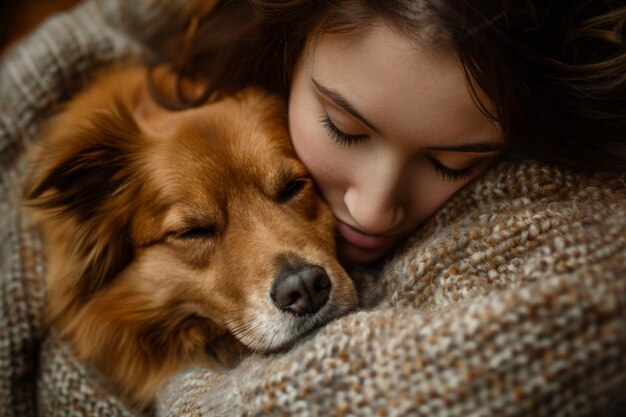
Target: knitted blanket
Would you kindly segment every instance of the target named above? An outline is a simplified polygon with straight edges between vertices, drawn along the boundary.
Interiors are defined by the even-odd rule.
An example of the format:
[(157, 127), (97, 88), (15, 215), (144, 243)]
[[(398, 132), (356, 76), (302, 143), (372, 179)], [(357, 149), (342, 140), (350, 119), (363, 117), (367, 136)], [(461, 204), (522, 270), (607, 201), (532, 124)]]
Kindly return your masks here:
[[(286, 353), (250, 357), (230, 373), (192, 368), (172, 378), (159, 394), (155, 412), (162, 416), (383, 416), (406, 415), (443, 416), (559, 416), (626, 415), (622, 402), (626, 397), (626, 176), (606, 173), (581, 173), (532, 161), (500, 163), (458, 193), (393, 256), (376, 276), (366, 271), (354, 271), (368, 308), (333, 322)], [(0, 61), (0, 417), (59, 416), (132, 416), (131, 412), (111, 395), (101, 379), (72, 358), (71, 350), (43, 325), (45, 259), (37, 229), (21, 206), (21, 179), (42, 122), (87, 79), (91, 70), (129, 56), (151, 59), (150, 49), (182, 24), (183, 0), (89, 0), (70, 12), (56, 16)]]

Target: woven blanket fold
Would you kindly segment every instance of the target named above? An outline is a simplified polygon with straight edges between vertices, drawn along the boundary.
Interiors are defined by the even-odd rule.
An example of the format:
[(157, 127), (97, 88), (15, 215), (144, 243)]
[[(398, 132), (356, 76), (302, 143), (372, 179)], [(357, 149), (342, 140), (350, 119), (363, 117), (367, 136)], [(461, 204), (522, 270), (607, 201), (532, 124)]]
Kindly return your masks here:
[[(376, 307), (336, 320), (285, 354), (246, 358), (239, 368), (224, 374), (205, 369), (191, 369), (177, 375), (160, 391), (156, 412), (162, 416), (266, 415), (321, 416), (343, 415), (512, 416), (558, 416), (619, 415), (626, 391), (626, 179), (623, 175), (578, 173), (529, 161), (501, 163), (457, 194), (386, 263), (376, 284), (365, 289), (365, 298), (381, 300)], [(102, 381), (73, 358), (70, 348), (43, 327), (45, 260), (38, 231), (20, 205), (21, 179), (41, 125), (58, 104), (76, 91), (96, 68), (131, 57), (150, 59), (160, 41), (184, 25), (184, 0), (88, 0), (74, 10), (55, 17), (0, 61), (0, 354), (0, 417), (89, 415), (96, 416), (132, 416), (110, 393)]]

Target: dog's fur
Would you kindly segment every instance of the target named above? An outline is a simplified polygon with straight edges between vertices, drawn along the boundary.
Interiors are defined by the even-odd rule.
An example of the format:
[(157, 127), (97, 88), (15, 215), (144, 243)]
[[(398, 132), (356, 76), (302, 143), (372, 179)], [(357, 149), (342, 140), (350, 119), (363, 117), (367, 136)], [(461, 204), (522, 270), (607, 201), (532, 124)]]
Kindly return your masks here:
[[(296, 157), (287, 134), (284, 103), (254, 88), (214, 103), (180, 112), (170, 112), (157, 107), (147, 90), (145, 69), (133, 67), (106, 71), (98, 76), (90, 87), (70, 101), (49, 126), (35, 154), (26, 183), (26, 197), (41, 221), (49, 264), (47, 275), (48, 315), (53, 329), (72, 345), (76, 356), (111, 381), (117, 393), (139, 408), (149, 404), (162, 382), (172, 373), (192, 363), (231, 364), (245, 351), (276, 351), (287, 348), (304, 335), (357, 306), (356, 288), (334, 257), (333, 215), (317, 194), (304, 166)], [(333, 286), (329, 300), (316, 314), (298, 315), (277, 308), (270, 296), (272, 283), (281, 267), (313, 264), (325, 269)]]

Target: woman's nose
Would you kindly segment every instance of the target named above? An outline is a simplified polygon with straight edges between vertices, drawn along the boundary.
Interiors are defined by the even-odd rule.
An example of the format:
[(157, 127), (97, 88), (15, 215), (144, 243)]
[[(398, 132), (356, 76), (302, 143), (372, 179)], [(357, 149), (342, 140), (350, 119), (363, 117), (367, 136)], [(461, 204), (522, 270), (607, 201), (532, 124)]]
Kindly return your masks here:
[(397, 182), (385, 182), (377, 181), (373, 183), (369, 181), (364, 181), (360, 184), (351, 187), (345, 192), (344, 201), (352, 218), (363, 231), (373, 234), (378, 234), (387, 232), (391, 230), (402, 222), (406, 213), (397, 195), (398, 186)]

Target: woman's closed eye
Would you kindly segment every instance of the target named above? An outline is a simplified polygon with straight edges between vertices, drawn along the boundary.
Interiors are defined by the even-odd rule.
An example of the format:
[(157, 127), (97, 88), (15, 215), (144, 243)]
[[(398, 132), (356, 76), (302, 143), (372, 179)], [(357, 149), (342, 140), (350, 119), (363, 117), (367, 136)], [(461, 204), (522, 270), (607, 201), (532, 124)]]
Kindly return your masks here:
[(356, 135), (348, 134), (339, 129), (332, 121), (328, 115), (326, 114), (321, 117), (320, 121), (333, 141), (341, 145), (348, 146), (352, 146), (364, 141), (369, 137), (366, 135)]
[(428, 159), (436, 173), (439, 176), (444, 180), (449, 182), (453, 182), (462, 181), (467, 179), (471, 177), (473, 173), (471, 166), (459, 169), (453, 169), (448, 167), (443, 164), (438, 160), (431, 156), (425, 157)]
[[(332, 140), (341, 145), (346, 146), (354, 146), (365, 141), (369, 138), (368, 135), (359, 135), (349, 134), (344, 132), (336, 126), (327, 114), (326, 114), (320, 118), (320, 121)], [(439, 177), (448, 182), (458, 182), (466, 180), (474, 174), (471, 166), (459, 169), (450, 168), (431, 155), (426, 157), (432, 166), (435, 172)]]

